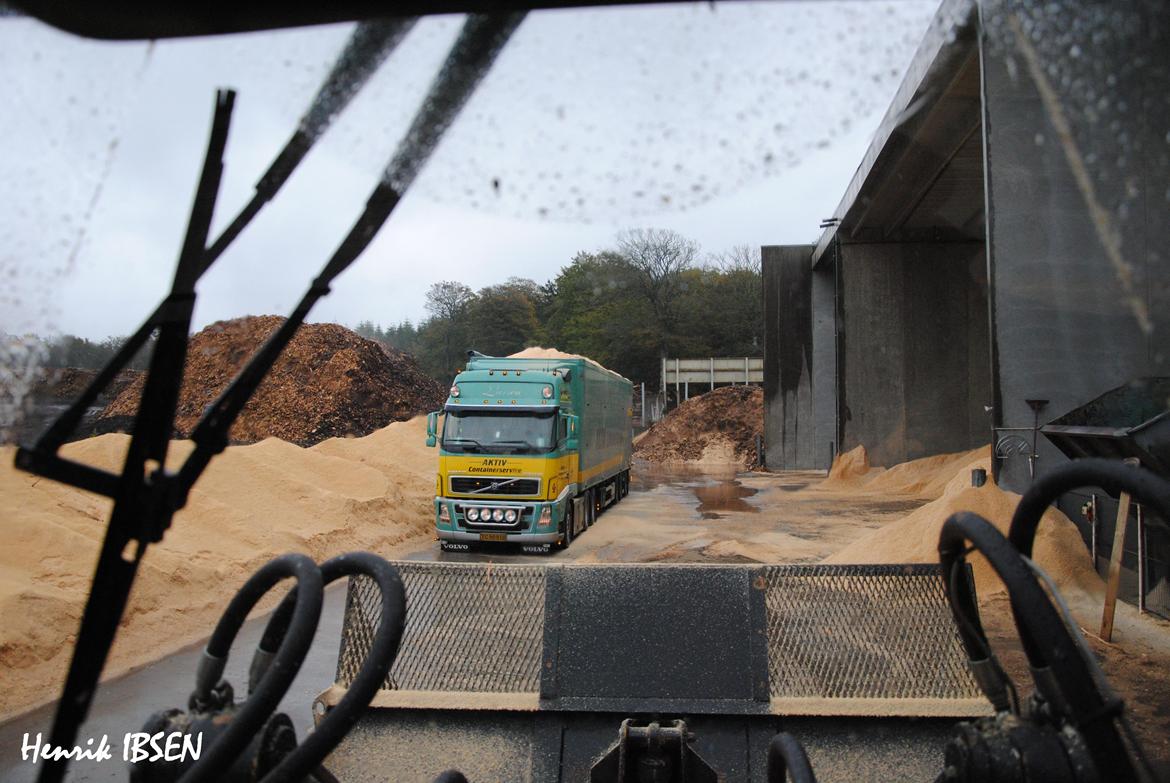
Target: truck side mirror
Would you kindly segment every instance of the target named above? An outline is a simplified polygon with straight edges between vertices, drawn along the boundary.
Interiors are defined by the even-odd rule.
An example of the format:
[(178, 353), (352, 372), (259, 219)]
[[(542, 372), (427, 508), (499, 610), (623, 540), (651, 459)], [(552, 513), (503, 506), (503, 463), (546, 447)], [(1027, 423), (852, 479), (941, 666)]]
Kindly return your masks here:
[(427, 431), (426, 446), (433, 447), (436, 445), (436, 436), (438, 419), (440, 412), (436, 411), (428, 414), (427, 419)]
[(579, 416), (572, 414), (562, 413), (561, 415), (565, 421), (566, 427), (566, 431), (565, 448), (569, 450), (575, 450), (579, 447), (578, 434), (578, 430)]

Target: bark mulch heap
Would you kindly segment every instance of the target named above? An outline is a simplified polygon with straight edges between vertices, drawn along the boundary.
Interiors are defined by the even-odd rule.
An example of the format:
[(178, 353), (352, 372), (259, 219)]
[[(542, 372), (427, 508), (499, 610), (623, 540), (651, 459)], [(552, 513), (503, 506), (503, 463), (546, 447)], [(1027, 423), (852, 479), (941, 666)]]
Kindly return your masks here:
[[(440, 408), (447, 394), (444, 387), (424, 374), (408, 354), (378, 344), (336, 324), (303, 324), (233, 425), (230, 434), (232, 443), (252, 443), (272, 436), (307, 447), (331, 437), (364, 436), (391, 423)], [(284, 322), (280, 316), (251, 316), (212, 324), (190, 338), (184, 377), (176, 419), (175, 437), (187, 437), (206, 407), (213, 402), (266, 338)], [(125, 389), (101, 414), (102, 418), (129, 424), (137, 408), (143, 382), (140, 378)]]
[[(33, 389), (33, 396), (39, 399), (68, 403), (77, 398), (97, 375), (96, 370), (67, 367), (61, 368), (43, 369), (40, 377)], [(143, 375), (140, 370), (120, 370), (107, 388), (98, 398), (99, 403), (111, 401), (124, 389)]]
[(730, 443), (736, 455), (748, 469), (759, 468), (756, 452), (756, 437), (763, 431), (763, 392), (759, 386), (728, 386), (688, 399), (651, 427), (634, 447), (635, 456), (653, 462), (683, 462), (700, 460), (707, 447), (721, 443)]

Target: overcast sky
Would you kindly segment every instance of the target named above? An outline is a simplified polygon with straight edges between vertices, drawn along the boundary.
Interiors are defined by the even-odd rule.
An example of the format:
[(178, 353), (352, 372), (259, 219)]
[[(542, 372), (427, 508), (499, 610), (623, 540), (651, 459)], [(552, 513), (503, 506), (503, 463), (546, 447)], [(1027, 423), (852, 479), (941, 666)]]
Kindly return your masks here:
[[(623, 227), (673, 227), (715, 253), (734, 246), (815, 242), (819, 220), (832, 214), (937, 5), (936, 0), (692, 5), (544, 12), (529, 16), (401, 205), (363, 257), (341, 278), (309, 320), (394, 322), (424, 318), (424, 292), (435, 280), (456, 279), (476, 289), (514, 275), (547, 281), (579, 251), (604, 250)], [(221, 228), (250, 196), (253, 184), (288, 137), (352, 28), (348, 25), (213, 39), (122, 44), (83, 41), (27, 19), (0, 18), (3, 153), (0, 157), (0, 331), (74, 334), (97, 339), (131, 332), (167, 291), (206, 142), (215, 86), (239, 90), (215, 225)], [(223, 317), (288, 311), (357, 216), (461, 23), (450, 17), (423, 19), (338, 121), (282, 191), (201, 282), (196, 328)]]

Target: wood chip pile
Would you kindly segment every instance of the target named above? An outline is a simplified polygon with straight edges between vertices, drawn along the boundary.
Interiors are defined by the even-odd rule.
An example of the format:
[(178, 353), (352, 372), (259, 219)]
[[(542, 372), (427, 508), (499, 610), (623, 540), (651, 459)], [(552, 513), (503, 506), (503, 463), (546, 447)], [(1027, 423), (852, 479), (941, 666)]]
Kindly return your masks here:
[[(389, 424), (440, 408), (447, 394), (441, 385), (423, 373), (409, 355), (380, 345), (336, 324), (303, 324), (230, 430), (232, 443), (252, 443), (272, 436), (307, 447), (331, 437), (365, 436)], [(278, 316), (251, 316), (211, 324), (190, 339), (174, 435), (186, 438), (201, 416), (256, 350), (285, 320)], [(136, 411), (144, 382), (140, 379), (128, 386), (102, 413), (100, 418), (128, 424)]]
[(734, 454), (734, 459), (748, 469), (759, 468), (756, 450), (756, 439), (763, 431), (763, 391), (758, 386), (726, 386), (686, 400), (653, 425), (635, 445), (634, 456), (648, 461), (665, 463), (698, 462), (710, 457), (711, 450), (723, 448)]

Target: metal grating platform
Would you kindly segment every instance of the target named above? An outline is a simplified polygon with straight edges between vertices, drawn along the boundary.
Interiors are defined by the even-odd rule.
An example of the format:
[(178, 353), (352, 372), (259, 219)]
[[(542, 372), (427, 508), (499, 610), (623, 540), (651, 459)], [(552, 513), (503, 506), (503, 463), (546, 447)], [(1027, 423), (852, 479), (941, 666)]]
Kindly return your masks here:
[[(383, 688), (402, 691), (536, 692), (539, 688), (545, 588), (544, 569), (538, 566), (495, 566), (395, 562), (407, 594), (407, 624), (399, 652)], [(372, 642), (381, 598), (371, 579), (359, 577), (350, 581), (336, 681), (346, 687), (356, 674)]]
[(919, 701), (924, 707), (947, 700), (971, 700), (979, 711), (985, 711), (982, 695), (970, 673), (945, 598), (938, 566), (926, 565), (818, 566), (775, 566), (765, 568), (769, 678), (769, 689), (775, 712), (790, 713), (804, 703), (828, 700), (853, 706), (849, 713), (882, 714), (886, 709), (873, 702)]
[[(855, 566), (799, 565), (755, 566), (633, 565), (548, 566), (396, 562), (406, 588), (408, 617), (401, 649), (374, 707), (555, 711), (672, 711), (695, 714), (968, 716), (990, 711), (967, 668), (935, 565)], [(335, 686), (321, 698), (333, 704), (357, 672), (373, 637), (379, 598), (371, 582), (361, 577), (350, 582)]]

